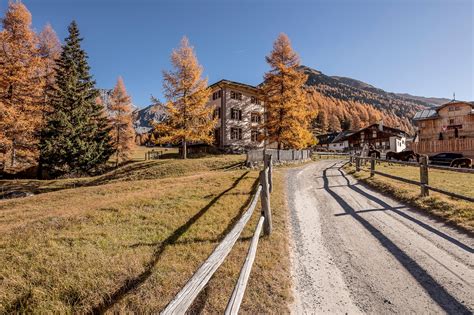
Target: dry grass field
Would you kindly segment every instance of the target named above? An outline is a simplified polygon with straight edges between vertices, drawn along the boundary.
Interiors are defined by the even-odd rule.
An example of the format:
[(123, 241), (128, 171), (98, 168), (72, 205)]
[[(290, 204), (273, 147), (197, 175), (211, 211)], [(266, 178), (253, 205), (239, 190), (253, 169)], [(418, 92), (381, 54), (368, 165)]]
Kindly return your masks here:
[(36, 194), (70, 188), (102, 185), (102, 184), (143, 179), (152, 179), (163, 178), (173, 176), (180, 176), (194, 173), (197, 170), (203, 171), (216, 170), (220, 170), (231, 167), (243, 162), (244, 157), (236, 155), (220, 155), (197, 159), (190, 159), (186, 160), (172, 159), (155, 160), (138, 162), (131, 163), (113, 170), (102, 175), (93, 177), (86, 177), (66, 179), (46, 180), (0, 180), (0, 199), (3, 194), (13, 191), (24, 191)]
[[(85, 313), (95, 311), (152, 313), (160, 311), (172, 298), (231, 228), (245, 210), (259, 174), (255, 171), (239, 170), (224, 170), (243, 159), (237, 155), (182, 161), (178, 160), (139, 162), (98, 178), (86, 178), (79, 181), (88, 182), (84, 186), (45, 193), (21, 199), (0, 200), (0, 313), (24, 312), (45, 313)], [(288, 304), (291, 298), (287, 234), (287, 217), (282, 174), (277, 170), (275, 174), (275, 188), (272, 198), (274, 232), (271, 236), (262, 238), (241, 311), (247, 313), (288, 312)], [(254, 215), (230, 255), (192, 306), (192, 312), (222, 313), (238, 276), (260, 211), (256, 209)], [(66, 187), (70, 185), (57, 181), (44, 184), (49, 187)]]
[[(355, 167), (346, 166), (346, 170), (355, 177), (371, 186), (388, 193), (400, 200), (406, 202), (435, 216), (445, 221), (458, 226), (470, 232), (474, 232), (474, 205), (472, 202), (459, 200), (431, 191), (429, 197), (420, 197), (420, 187), (413, 185), (376, 175), (371, 179), (369, 172), (369, 162), (361, 172), (355, 172)], [(474, 197), (474, 174), (462, 173), (433, 169), (429, 169), (429, 182), (431, 186), (436, 187), (459, 194), (471, 197)], [(376, 170), (385, 173), (408, 179), (419, 181), (419, 169), (418, 167), (384, 163), (376, 165)]]
[(147, 152), (154, 151), (159, 152), (164, 155), (162, 156), (165, 158), (173, 155), (177, 155), (178, 153), (178, 148), (172, 147), (173, 148), (163, 147), (152, 147), (140, 146), (136, 146), (132, 152), (130, 158), (130, 160), (135, 161), (144, 161), (145, 159), (145, 155)]

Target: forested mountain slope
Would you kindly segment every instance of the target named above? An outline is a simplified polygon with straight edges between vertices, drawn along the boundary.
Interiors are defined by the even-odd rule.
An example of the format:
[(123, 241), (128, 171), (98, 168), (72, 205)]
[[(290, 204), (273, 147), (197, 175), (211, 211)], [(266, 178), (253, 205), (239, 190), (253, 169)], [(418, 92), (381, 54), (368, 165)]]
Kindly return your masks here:
[(410, 120), (418, 110), (438, 105), (448, 100), (444, 99), (419, 97), (406, 94), (397, 94), (388, 92), (361, 81), (345, 77), (328, 76), (317, 70), (302, 65), (300, 69), (308, 75), (307, 86), (313, 88), (312, 102), (319, 113), (314, 125), (319, 132), (334, 131), (345, 129), (358, 129), (372, 123), (383, 120), (384, 124), (394, 127), (398, 127), (409, 132), (414, 131)]

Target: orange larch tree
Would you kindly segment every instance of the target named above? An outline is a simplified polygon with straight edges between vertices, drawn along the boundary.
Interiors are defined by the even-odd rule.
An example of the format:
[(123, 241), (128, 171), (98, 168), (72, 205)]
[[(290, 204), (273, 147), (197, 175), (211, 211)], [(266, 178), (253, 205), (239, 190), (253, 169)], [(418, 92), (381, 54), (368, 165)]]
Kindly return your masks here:
[(267, 63), (271, 66), (271, 70), (265, 74), (262, 90), (264, 97), (266, 109), (266, 119), (265, 124), (267, 141), (271, 143), (275, 141), (278, 145), (278, 149), (289, 148), (301, 149), (309, 146), (315, 143), (314, 137), (310, 130), (310, 125), (316, 111), (312, 110), (306, 96), (304, 86), (308, 76), (298, 70), (300, 64), (299, 58), (292, 48), (288, 37), (284, 34), (280, 34), (274, 43), (272, 52), (266, 58)]
[(10, 2), (3, 21), (3, 29), (0, 33), (0, 153), (3, 157), (3, 165), (8, 155), (10, 156), (10, 166), (14, 166), (19, 161), (29, 164), (37, 159), (38, 150), (37, 146), (39, 130), (42, 122), (41, 106), (44, 83), (41, 77), (42, 60), (39, 54), (37, 37), (31, 27), (32, 20), (30, 12), (21, 2)]
[(135, 132), (133, 126), (133, 110), (131, 98), (127, 92), (122, 78), (119, 76), (116, 86), (112, 92), (107, 106), (111, 127), (111, 135), (113, 146), (116, 151), (116, 166), (118, 166), (119, 161), (123, 161), (128, 159), (131, 151), (135, 145)]
[(171, 62), (175, 71), (163, 71), (164, 81), (163, 86), (165, 96), (167, 100), (166, 107), (166, 118), (164, 122), (155, 125), (155, 130), (161, 136), (156, 142), (163, 143), (180, 143), (182, 146), (182, 158), (187, 159), (187, 144), (194, 142), (212, 143), (214, 139), (212, 133), (217, 121), (211, 117), (214, 109), (207, 104), (211, 93), (207, 86), (207, 79), (201, 78), (203, 70), (199, 64), (194, 52), (193, 48), (185, 36), (181, 41), (181, 45), (178, 49), (174, 50), (171, 56)]
[(38, 36), (39, 44), (39, 54), (43, 61), (42, 73), (41, 74), (44, 79), (43, 104), (44, 107), (43, 110), (46, 113), (49, 109), (49, 97), (52, 92), (54, 88), (55, 78), (55, 72), (56, 62), (59, 58), (61, 54), (61, 44), (52, 26), (48, 22), (41, 32)]

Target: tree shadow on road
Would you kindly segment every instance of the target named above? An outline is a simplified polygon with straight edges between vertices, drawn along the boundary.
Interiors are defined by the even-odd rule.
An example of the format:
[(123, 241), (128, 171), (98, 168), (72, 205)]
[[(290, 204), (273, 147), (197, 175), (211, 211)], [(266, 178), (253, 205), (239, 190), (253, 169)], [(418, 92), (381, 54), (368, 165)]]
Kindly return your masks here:
[(400, 210), (396, 207), (391, 206), (379, 198), (369, 194), (355, 185), (352, 185), (347, 177), (339, 166), (338, 170), (347, 183), (347, 186), (354, 191), (362, 195), (368, 199), (375, 202), (384, 208), (384, 209), (389, 210), (415, 223), (421, 227), (438, 236), (448, 241), (462, 249), (470, 253), (474, 253), (474, 249), (469, 246), (450, 236), (417, 219)]
[[(381, 245), (387, 249), (392, 255), (413, 277), (425, 290), (429, 295), (442, 309), (451, 314), (472, 314), (467, 307), (458, 301), (448, 292), (425, 270), (379, 230), (357, 213), (355, 209), (350, 206), (345, 200), (329, 187), (329, 180), (327, 177), (327, 173), (328, 169), (338, 170), (331, 166), (323, 170), (323, 179), (326, 190), (339, 204), (343, 209), (357, 221), (370, 233), (378, 240)], [(350, 187), (350, 182), (348, 182), (348, 186)]]

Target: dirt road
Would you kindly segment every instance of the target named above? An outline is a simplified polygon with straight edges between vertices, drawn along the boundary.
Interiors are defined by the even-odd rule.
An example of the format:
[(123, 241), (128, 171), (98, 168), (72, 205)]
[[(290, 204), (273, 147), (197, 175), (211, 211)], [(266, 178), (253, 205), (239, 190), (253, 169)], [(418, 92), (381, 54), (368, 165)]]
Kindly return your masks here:
[(342, 162), (328, 160), (315, 163), (289, 171), (287, 181), (290, 200), (290, 211), (292, 230), (292, 259), (295, 301), (293, 308), (294, 313), (435, 313), (470, 314), (474, 308), (474, 243), (473, 239), (361, 185), (341, 170)]

